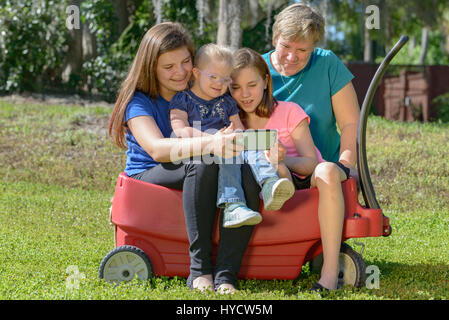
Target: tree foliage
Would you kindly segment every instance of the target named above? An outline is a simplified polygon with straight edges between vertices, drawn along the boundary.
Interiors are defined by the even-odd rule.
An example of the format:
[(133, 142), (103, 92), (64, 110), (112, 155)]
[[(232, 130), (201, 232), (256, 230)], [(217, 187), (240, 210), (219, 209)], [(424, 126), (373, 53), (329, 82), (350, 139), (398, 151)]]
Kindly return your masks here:
[(65, 12), (66, 6), (64, 2), (48, 0), (34, 1), (18, 0), (12, 1), (0, 0), (0, 92), (11, 92), (21, 90), (34, 91), (53, 83), (59, 78), (58, 69), (62, 63), (66, 50), (67, 29), (65, 27)]
[[(218, 19), (221, 1), (217, 0), (67, 0), (60, 1), (45, 0), (0, 0), (0, 93), (19, 91), (38, 91), (49, 87), (66, 88), (76, 91), (87, 91), (101, 94), (113, 101), (120, 84), (126, 74), (144, 34), (157, 20), (181, 22), (191, 33), (197, 48), (203, 44), (217, 41)], [(409, 50), (401, 50), (395, 62), (418, 64), (423, 57), (426, 64), (449, 64), (449, 3), (445, 0), (413, 1), (403, 0), (311, 0), (307, 2), (319, 9), (325, 9), (327, 25), (326, 41), (322, 43), (346, 61), (363, 61), (366, 38), (364, 34), (365, 10), (368, 2), (380, 8), (380, 29), (369, 30), (373, 61), (380, 60), (403, 33), (410, 36)], [(242, 34), (241, 46), (250, 47), (262, 53), (271, 48), (271, 28), (275, 15), (292, 1), (244, 0), (240, 9)], [(68, 82), (61, 75), (69, 57), (72, 33), (66, 28), (67, 6), (75, 2), (79, 4), (82, 27), (81, 34), (89, 33), (93, 38), (95, 47), (94, 54), (83, 57), (79, 68), (72, 70)], [(128, 10), (123, 16), (116, 10)], [(423, 30), (429, 31), (425, 38)], [(161, 6), (156, 11), (156, 4)], [(427, 39), (425, 44), (421, 39)]]

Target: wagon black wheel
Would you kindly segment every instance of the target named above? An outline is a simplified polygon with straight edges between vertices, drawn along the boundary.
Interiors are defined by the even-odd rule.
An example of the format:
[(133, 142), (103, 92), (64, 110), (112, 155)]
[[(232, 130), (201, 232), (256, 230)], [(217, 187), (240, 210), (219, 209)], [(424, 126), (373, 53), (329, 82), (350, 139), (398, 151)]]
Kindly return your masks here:
[(323, 263), (323, 255), (322, 253), (320, 254), (311, 260), (309, 262), (309, 270), (313, 273), (320, 273)]
[(106, 255), (100, 264), (99, 275), (100, 278), (108, 282), (112, 282), (118, 284), (123, 281), (130, 281), (136, 277), (140, 280), (147, 280), (152, 277), (153, 269), (151, 262), (146, 255), (143, 250), (133, 246), (126, 245), (115, 248)]
[[(363, 259), (360, 254), (355, 251), (346, 243), (341, 244), (339, 259), (339, 264), (338, 287), (343, 287), (341, 286), (348, 285), (353, 286), (359, 288), (363, 287), (365, 284), (366, 275), (365, 271), (366, 267)], [(312, 259), (309, 263), (309, 268), (311, 272), (319, 273), (321, 270), (323, 262), (323, 255), (321, 254)]]
[(384, 231), (383, 236), (385, 237), (390, 236), (392, 232), (392, 228), (391, 225), (388, 225)]
[(338, 278), (338, 287), (341, 287), (345, 285), (350, 285), (359, 288), (363, 287), (365, 285), (366, 275), (366, 267), (363, 259), (360, 254), (355, 251), (346, 243), (342, 243), (341, 246), (339, 260), (339, 269), (340, 267)]

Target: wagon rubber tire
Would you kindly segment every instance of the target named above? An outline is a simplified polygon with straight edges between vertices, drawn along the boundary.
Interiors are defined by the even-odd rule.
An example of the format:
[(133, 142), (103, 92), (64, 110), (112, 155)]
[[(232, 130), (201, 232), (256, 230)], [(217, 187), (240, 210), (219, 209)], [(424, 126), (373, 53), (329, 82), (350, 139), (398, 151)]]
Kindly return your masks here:
[(136, 277), (140, 280), (147, 280), (151, 278), (153, 274), (153, 268), (151, 263), (144, 251), (135, 246), (125, 245), (116, 248), (111, 251), (105, 256), (100, 265), (99, 274), (100, 279), (103, 279), (108, 282), (112, 282), (118, 284), (123, 281), (130, 281)]
[(346, 243), (342, 243), (341, 246), (339, 260), (339, 269), (340, 267), (338, 278), (338, 287), (341, 287), (345, 285), (350, 285), (354, 287), (359, 288), (365, 286), (366, 276), (366, 266), (364, 261), (360, 254), (355, 251)]
[[(358, 288), (365, 286), (366, 274), (366, 266), (364, 261), (360, 254), (353, 250), (349, 245), (345, 243), (341, 243), (339, 258), (339, 269), (338, 282), (337, 289), (345, 285), (349, 285)], [(309, 263), (309, 268), (311, 272), (320, 272), (323, 262), (323, 255), (321, 254), (312, 259)]]
[(383, 236), (386, 237), (390, 236), (392, 232), (392, 228), (391, 225), (387, 225), (389, 226), (384, 230)]

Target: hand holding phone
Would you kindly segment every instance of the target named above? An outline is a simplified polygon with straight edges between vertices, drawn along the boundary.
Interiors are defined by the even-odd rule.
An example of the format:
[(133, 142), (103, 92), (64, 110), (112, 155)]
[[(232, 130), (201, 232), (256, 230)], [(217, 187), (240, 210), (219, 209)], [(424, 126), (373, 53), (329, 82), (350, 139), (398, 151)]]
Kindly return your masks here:
[(271, 149), (265, 151), (265, 154), (268, 161), (274, 165), (277, 165), (284, 160), (286, 153), (286, 149), (284, 145), (278, 140)]
[(256, 130), (250, 129), (243, 132), (238, 136), (236, 140), (236, 144), (244, 145), (243, 146), (245, 150), (268, 150), (273, 147), (277, 140), (277, 130), (268, 129), (266, 130)]

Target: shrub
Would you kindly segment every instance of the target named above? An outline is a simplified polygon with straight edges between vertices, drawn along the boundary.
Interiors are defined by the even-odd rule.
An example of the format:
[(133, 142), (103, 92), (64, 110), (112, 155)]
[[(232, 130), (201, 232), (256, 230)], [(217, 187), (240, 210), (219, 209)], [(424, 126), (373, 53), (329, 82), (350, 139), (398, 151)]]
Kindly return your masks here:
[(432, 103), (438, 110), (437, 116), (437, 120), (445, 123), (449, 122), (449, 92), (446, 93), (441, 95), (433, 99)]
[(65, 13), (66, 1), (38, 0), (34, 1), (20, 0), (12, 1), (0, 0), (0, 23), (2, 27), (0, 33), (0, 91), (8, 92), (19, 91), (39, 91), (44, 85), (58, 80), (58, 68), (62, 64), (66, 51), (67, 28), (65, 26)]

